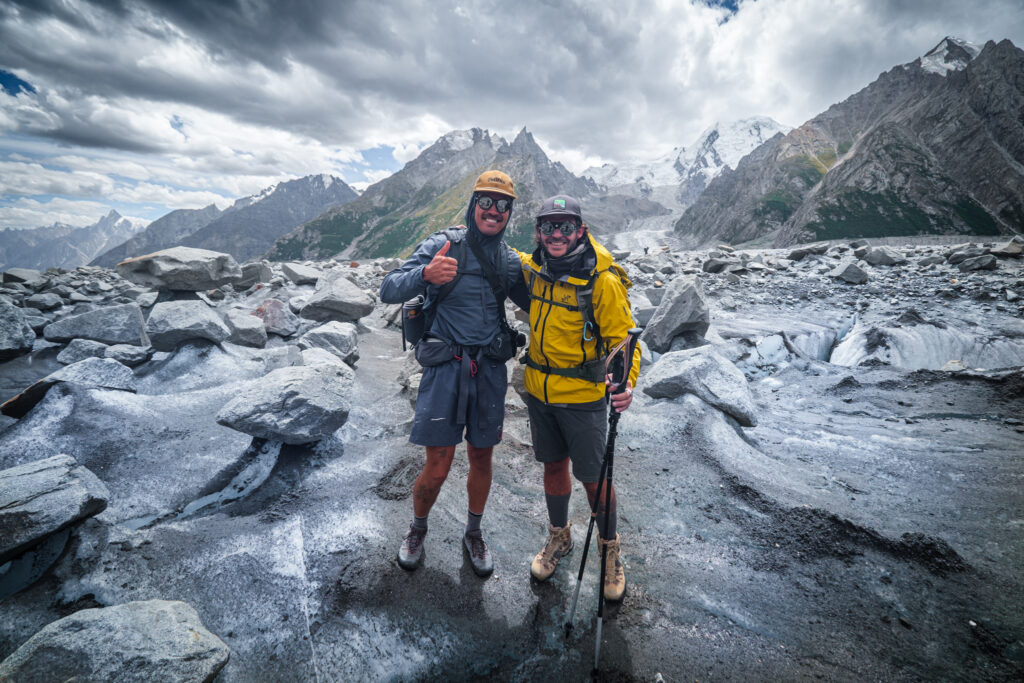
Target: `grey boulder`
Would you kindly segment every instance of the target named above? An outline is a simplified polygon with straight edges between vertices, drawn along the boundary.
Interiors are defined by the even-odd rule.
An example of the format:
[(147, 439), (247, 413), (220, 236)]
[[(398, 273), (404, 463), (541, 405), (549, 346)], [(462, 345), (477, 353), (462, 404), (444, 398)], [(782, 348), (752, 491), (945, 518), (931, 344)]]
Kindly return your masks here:
[(231, 255), (207, 250), (179, 246), (123, 261), (116, 266), (116, 272), (124, 278), (138, 284), (165, 290), (204, 291), (241, 280), (242, 270)]
[(108, 346), (100, 342), (86, 339), (74, 339), (58, 354), (57, 359), (60, 363), (67, 365), (89, 358), (100, 357), (104, 357)]
[(283, 337), (288, 337), (295, 334), (301, 321), (289, 308), (286, 303), (278, 299), (270, 298), (261, 303), (255, 310), (255, 315), (262, 320), (267, 333), (277, 334)]
[(228, 661), (230, 650), (223, 641), (204, 627), (196, 610), (181, 601), (149, 600), (126, 603), (110, 607), (82, 610), (45, 626), (0, 664), (0, 680), (23, 681), (78, 681), (211, 681)]
[(109, 495), (107, 488), (91, 471), (79, 465), (73, 457), (62, 454), (0, 471), (0, 565), (16, 557), (46, 537), (72, 525), (78, 521), (101, 512), (106, 508)]
[(354, 372), (346, 365), (317, 365), (280, 368), (253, 382), (220, 410), (217, 416), (218, 423), (249, 435), (290, 444), (303, 444), (321, 440), (341, 427), (347, 420), (351, 405)]
[(281, 266), (281, 272), (294, 283), (299, 285), (308, 284), (315, 284), (322, 275), (322, 271), (316, 268), (296, 263), (283, 263)]
[(345, 321), (354, 321), (372, 312), (374, 305), (373, 299), (345, 276), (338, 268), (327, 273), (318, 280), (315, 291), (308, 299), (300, 312), (300, 317), (320, 321), (339, 319)]
[(146, 329), (153, 347), (158, 350), (167, 351), (173, 350), (182, 342), (197, 339), (204, 339), (218, 343), (227, 339), (232, 332), (218, 315), (202, 301), (169, 301), (156, 304), (150, 314)]
[(225, 320), (230, 330), (228, 341), (246, 346), (261, 348), (265, 345), (268, 339), (267, 331), (264, 321), (256, 315), (245, 311), (231, 310), (225, 314)]
[(852, 260), (848, 260), (841, 263), (828, 273), (828, 277), (834, 278), (852, 284), (864, 284), (869, 280), (867, 272)]
[(757, 418), (752, 395), (743, 373), (731, 362), (707, 346), (694, 349), (665, 353), (647, 372), (643, 382), (643, 392), (654, 398), (677, 398), (685, 394), (692, 394), (734, 418), (742, 425), (748, 427), (756, 426)]
[(694, 332), (703, 337), (709, 327), (709, 308), (700, 281), (694, 276), (687, 275), (675, 278), (669, 285), (641, 337), (653, 351), (660, 353), (668, 351), (674, 338), (679, 335), (688, 332)]
[(985, 254), (978, 256), (965, 259), (958, 264), (958, 269), (963, 272), (982, 270), (996, 270), (999, 266), (997, 257), (991, 254)]
[(136, 303), (130, 303), (99, 308), (63, 318), (48, 325), (43, 329), (43, 337), (49, 341), (66, 342), (76, 339), (87, 339), (107, 344), (132, 344), (140, 346), (148, 346), (149, 342), (145, 332), (145, 323), (141, 309)]
[(863, 257), (866, 262), (872, 265), (896, 265), (906, 263), (907, 259), (898, 251), (886, 246), (870, 248)]
[(81, 361), (68, 365), (36, 382), (19, 394), (5, 402), (0, 408), (2, 414), (12, 417), (21, 418), (43, 399), (50, 387), (59, 382), (67, 382), (85, 386), (136, 392), (136, 384), (134, 376), (130, 368), (111, 358), (88, 358)]
[(320, 348), (334, 354), (351, 366), (359, 359), (358, 348), (358, 338), (356, 326), (348, 322), (330, 321), (305, 333), (298, 341), (299, 348), (303, 350), (314, 348)]
[(4, 361), (29, 352), (32, 348), (36, 335), (21, 309), (0, 297), (0, 361)]

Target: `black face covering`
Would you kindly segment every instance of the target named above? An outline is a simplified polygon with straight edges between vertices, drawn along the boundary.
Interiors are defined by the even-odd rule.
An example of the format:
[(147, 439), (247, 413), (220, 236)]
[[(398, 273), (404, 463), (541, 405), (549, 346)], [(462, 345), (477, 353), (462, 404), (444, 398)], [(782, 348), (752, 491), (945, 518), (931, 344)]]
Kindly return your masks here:
[(534, 255), (535, 260), (542, 265), (544, 270), (555, 278), (565, 275), (571, 274), (585, 278), (596, 265), (596, 255), (592, 250), (586, 232), (571, 251), (562, 257), (554, 258), (547, 254), (542, 245), (538, 247)]

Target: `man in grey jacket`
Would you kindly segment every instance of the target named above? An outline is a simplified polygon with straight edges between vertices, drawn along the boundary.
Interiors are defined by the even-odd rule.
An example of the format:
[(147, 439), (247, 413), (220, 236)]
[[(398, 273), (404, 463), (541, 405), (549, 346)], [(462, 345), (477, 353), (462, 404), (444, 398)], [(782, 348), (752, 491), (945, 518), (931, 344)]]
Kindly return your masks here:
[[(379, 298), (386, 303), (401, 303), (423, 293), (426, 297), (423, 311), (433, 313), (431, 325), (417, 347), (417, 358), (424, 366), (409, 442), (426, 447), (426, 463), (414, 485), (414, 518), (398, 552), (398, 565), (413, 571), (423, 560), (428, 515), (448, 474), (456, 448), (465, 435), (469, 465), (467, 481), (468, 513), (463, 545), (478, 576), (489, 576), (494, 565), (479, 526), (491, 485), (493, 446), (501, 441), (507, 378), (505, 358), (495, 350), (502, 345), (498, 306), (504, 307), (504, 300), (498, 301), (476, 255), (484, 257), (505, 293), (520, 307), (529, 309), (529, 295), (523, 281), (519, 257), (501, 242), (516, 197), (512, 180), (501, 171), (492, 170), (479, 175), (467, 208), (465, 232), (454, 233), (467, 243), (457, 250), (445, 232), (436, 233), (419, 244), (409, 260), (383, 278)], [(440, 289), (455, 279), (455, 285), (438, 301)], [(465, 262), (460, 264), (454, 255), (461, 254)]]

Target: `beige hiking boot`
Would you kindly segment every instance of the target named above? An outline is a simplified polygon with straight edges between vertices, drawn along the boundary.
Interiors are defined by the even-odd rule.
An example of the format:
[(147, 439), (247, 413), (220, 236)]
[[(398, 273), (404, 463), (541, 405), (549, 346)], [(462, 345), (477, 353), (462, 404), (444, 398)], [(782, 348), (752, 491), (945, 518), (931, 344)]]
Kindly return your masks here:
[(604, 596), (607, 601), (618, 601), (622, 599), (626, 586), (623, 566), (620, 560), (620, 538), (617, 533), (615, 539), (609, 542), (599, 538), (599, 549), (604, 555), (604, 546), (607, 546), (607, 553), (605, 563)]
[(567, 523), (566, 527), (556, 527), (549, 525), (549, 537), (545, 546), (535, 557), (531, 565), (531, 573), (538, 581), (545, 581), (552, 575), (561, 557), (569, 553), (573, 549), (573, 544), (570, 531), (572, 523)]

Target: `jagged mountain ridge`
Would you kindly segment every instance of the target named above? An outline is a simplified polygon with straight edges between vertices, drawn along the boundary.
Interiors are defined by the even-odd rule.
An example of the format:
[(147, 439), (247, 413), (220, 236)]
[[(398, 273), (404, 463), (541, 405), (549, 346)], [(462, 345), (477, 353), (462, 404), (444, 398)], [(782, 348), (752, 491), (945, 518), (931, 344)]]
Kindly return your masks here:
[(319, 174), (279, 183), (254, 196), (237, 201), (233, 208), (181, 240), (181, 245), (229, 253), (240, 262), (257, 258), (269, 249), (278, 238), (300, 225), (330, 209), (352, 201), (359, 196), (352, 188), (339, 178), (325, 174)]
[(753, 117), (734, 121), (717, 122), (703, 131), (693, 143), (686, 147), (676, 147), (668, 154), (652, 162), (620, 165), (610, 164), (586, 169), (582, 175), (590, 177), (609, 192), (648, 198), (684, 209), (693, 203), (711, 181), (726, 168), (734, 168), (742, 158), (779, 132), (787, 133), (791, 128), (766, 117)]
[(175, 210), (150, 223), (142, 232), (104, 252), (93, 260), (90, 265), (112, 268), (118, 263), (129, 258), (154, 252), (177, 245), (180, 241), (211, 222), (223, 213), (216, 205), (212, 204), (201, 209), (183, 209)]
[(95, 257), (113, 246), (131, 238), (142, 229), (143, 225), (122, 217), (116, 210), (112, 210), (93, 225), (78, 227), (57, 223), (51, 226), (33, 229), (0, 231), (0, 269), (15, 267), (36, 269), (57, 268), (72, 269), (88, 263)]
[(1024, 230), (1024, 123), (1015, 115), (1024, 105), (1024, 53), (1008, 41), (986, 44), (983, 50), (948, 37), (924, 57), (886, 72), (867, 87), (785, 135), (777, 135), (741, 161), (734, 171), (724, 171), (676, 223), (675, 230), (685, 246), (694, 247), (720, 241), (735, 243), (774, 240), (779, 246), (820, 239), (925, 234), (991, 234)]
[(584, 196), (597, 191), (594, 181), (577, 178), (558, 162), (551, 162), (525, 127), (511, 143), (482, 128), (447, 133), (393, 175), (368, 187), (359, 199), (319, 216), (280, 239), (267, 254), (270, 259), (325, 258), (341, 253), (348, 257), (370, 257), (406, 254), (420, 241), (432, 232), (463, 223), (466, 204), (476, 177), (489, 168), (502, 169), (514, 179), (518, 196), (506, 235), (507, 241), (521, 248), (527, 248), (533, 239), (532, 219), (544, 197), (561, 192)]

